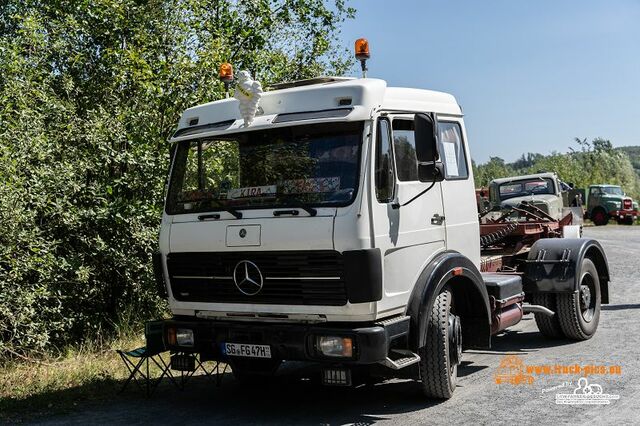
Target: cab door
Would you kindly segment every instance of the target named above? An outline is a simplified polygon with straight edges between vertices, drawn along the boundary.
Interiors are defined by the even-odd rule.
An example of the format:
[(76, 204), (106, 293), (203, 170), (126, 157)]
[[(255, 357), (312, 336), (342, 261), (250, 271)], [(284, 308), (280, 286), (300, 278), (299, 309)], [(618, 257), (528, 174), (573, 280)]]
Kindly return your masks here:
[(444, 178), (441, 184), (442, 195), (446, 228), (446, 244), (447, 250), (454, 250), (469, 258), (479, 269), (480, 265), (480, 237), (478, 213), (475, 195), (474, 182), (469, 161), (470, 157), (463, 125), (462, 119), (458, 117), (448, 117), (438, 116), (438, 148), (440, 159), (443, 164)]
[(436, 253), (445, 250), (445, 223), (431, 220), (444, 215), (440, 184), (438, 181), (430, 190), (407, 205), (397, 208), (397, 204), (404, 204), (432, 184), (420, 182), (418, 178), (418, 166), (415, 149), (413, 115), (390, 115), (378, 118), (376, 125), (372, 163), (374, 176), (371, 203), (374, 245), (380, 249), (383, 256), (384, 298), (378, 304), (378, 314), (404, 308), (407, 302), (414, 285), (423, 269)]

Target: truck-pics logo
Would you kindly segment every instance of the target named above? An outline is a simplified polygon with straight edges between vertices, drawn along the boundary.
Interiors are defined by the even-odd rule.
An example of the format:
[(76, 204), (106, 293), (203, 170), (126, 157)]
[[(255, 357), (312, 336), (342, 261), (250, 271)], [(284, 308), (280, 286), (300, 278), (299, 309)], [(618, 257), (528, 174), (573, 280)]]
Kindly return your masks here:
[[(494, 375), (494, 380), (496, 384), (510, 384), (514, 385), (525, 384), (532, 384), (537, 376), (566, 375), (579, 375), (583, 376), (598, 375), (622, 375), (622, 367), (619, 365), (596, 365), (592, 364), (584, 365), (575, 364), (569, 365), (552, 364), (546, 365), (536, 365), (526, 364), (516, 355), (506, 355), (501, 361), (497, 371)], [(563, 386), (571, 385), (571, 382), (566, 382)], [(600, 385), (592, 385), (596, 388)]]
[(513, 385), (526, 384), (532, 384), (534, 380), (534, 377), (526, 373), (525, 365), (519, 357), (515, 355), (511, 355), (503, 358), (497, 371), (494, 375), (494, 379), (496, 384), (508, 383)]
[(233, 273), (234, 282), (239, 291), (245, 295), (252, 296), (260, 292), (263, 286), (263, 277), (260, 270), (256, 264), (248, 260), (242, 260), (236, 264)]

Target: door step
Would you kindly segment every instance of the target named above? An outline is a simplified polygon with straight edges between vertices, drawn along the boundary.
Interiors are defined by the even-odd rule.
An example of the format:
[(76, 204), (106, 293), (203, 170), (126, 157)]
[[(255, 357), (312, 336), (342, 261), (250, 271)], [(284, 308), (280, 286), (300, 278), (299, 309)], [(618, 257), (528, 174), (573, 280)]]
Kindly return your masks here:
[(379, 362), (383, 365), (394, 370), (399, 370), (416, 363), (421, 359), (419, 355), (407, 350), (393, 350), (393, 354), (394, 353), (399, 355), (403, 357), (396, 359), (392, 359), (388, 357), (383, 361)]

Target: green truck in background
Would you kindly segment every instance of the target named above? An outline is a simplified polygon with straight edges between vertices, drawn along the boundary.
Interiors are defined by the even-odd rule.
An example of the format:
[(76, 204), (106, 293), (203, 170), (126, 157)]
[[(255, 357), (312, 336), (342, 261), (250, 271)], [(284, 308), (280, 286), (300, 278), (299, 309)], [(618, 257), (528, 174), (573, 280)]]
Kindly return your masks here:
[(586, 203), (585, 218), (589, 219), (597, 226), (606, 225), (610, 219), (614, 219), (620, 224), (627, 224), (632, 225), (638, 217), (638, 204), (625, 194), (621, 187), (616, 185), (611, 185), (601, 184), (599, 185), (590, 185), (586, 192)]

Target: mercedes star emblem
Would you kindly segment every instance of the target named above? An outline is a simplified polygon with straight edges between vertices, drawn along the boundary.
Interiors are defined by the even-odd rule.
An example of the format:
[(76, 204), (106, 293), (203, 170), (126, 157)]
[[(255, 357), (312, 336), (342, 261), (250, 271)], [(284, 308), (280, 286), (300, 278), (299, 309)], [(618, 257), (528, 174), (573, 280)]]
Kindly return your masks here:
[(248, 260), (242, 260), (236, 264), (233, 273), (233, 279), (236, 286), (240, 292), (246, 295), (251, 296), (255, 295), (260, 292), (263, 286), (263, 277), (261, 272), (256, 264)]

